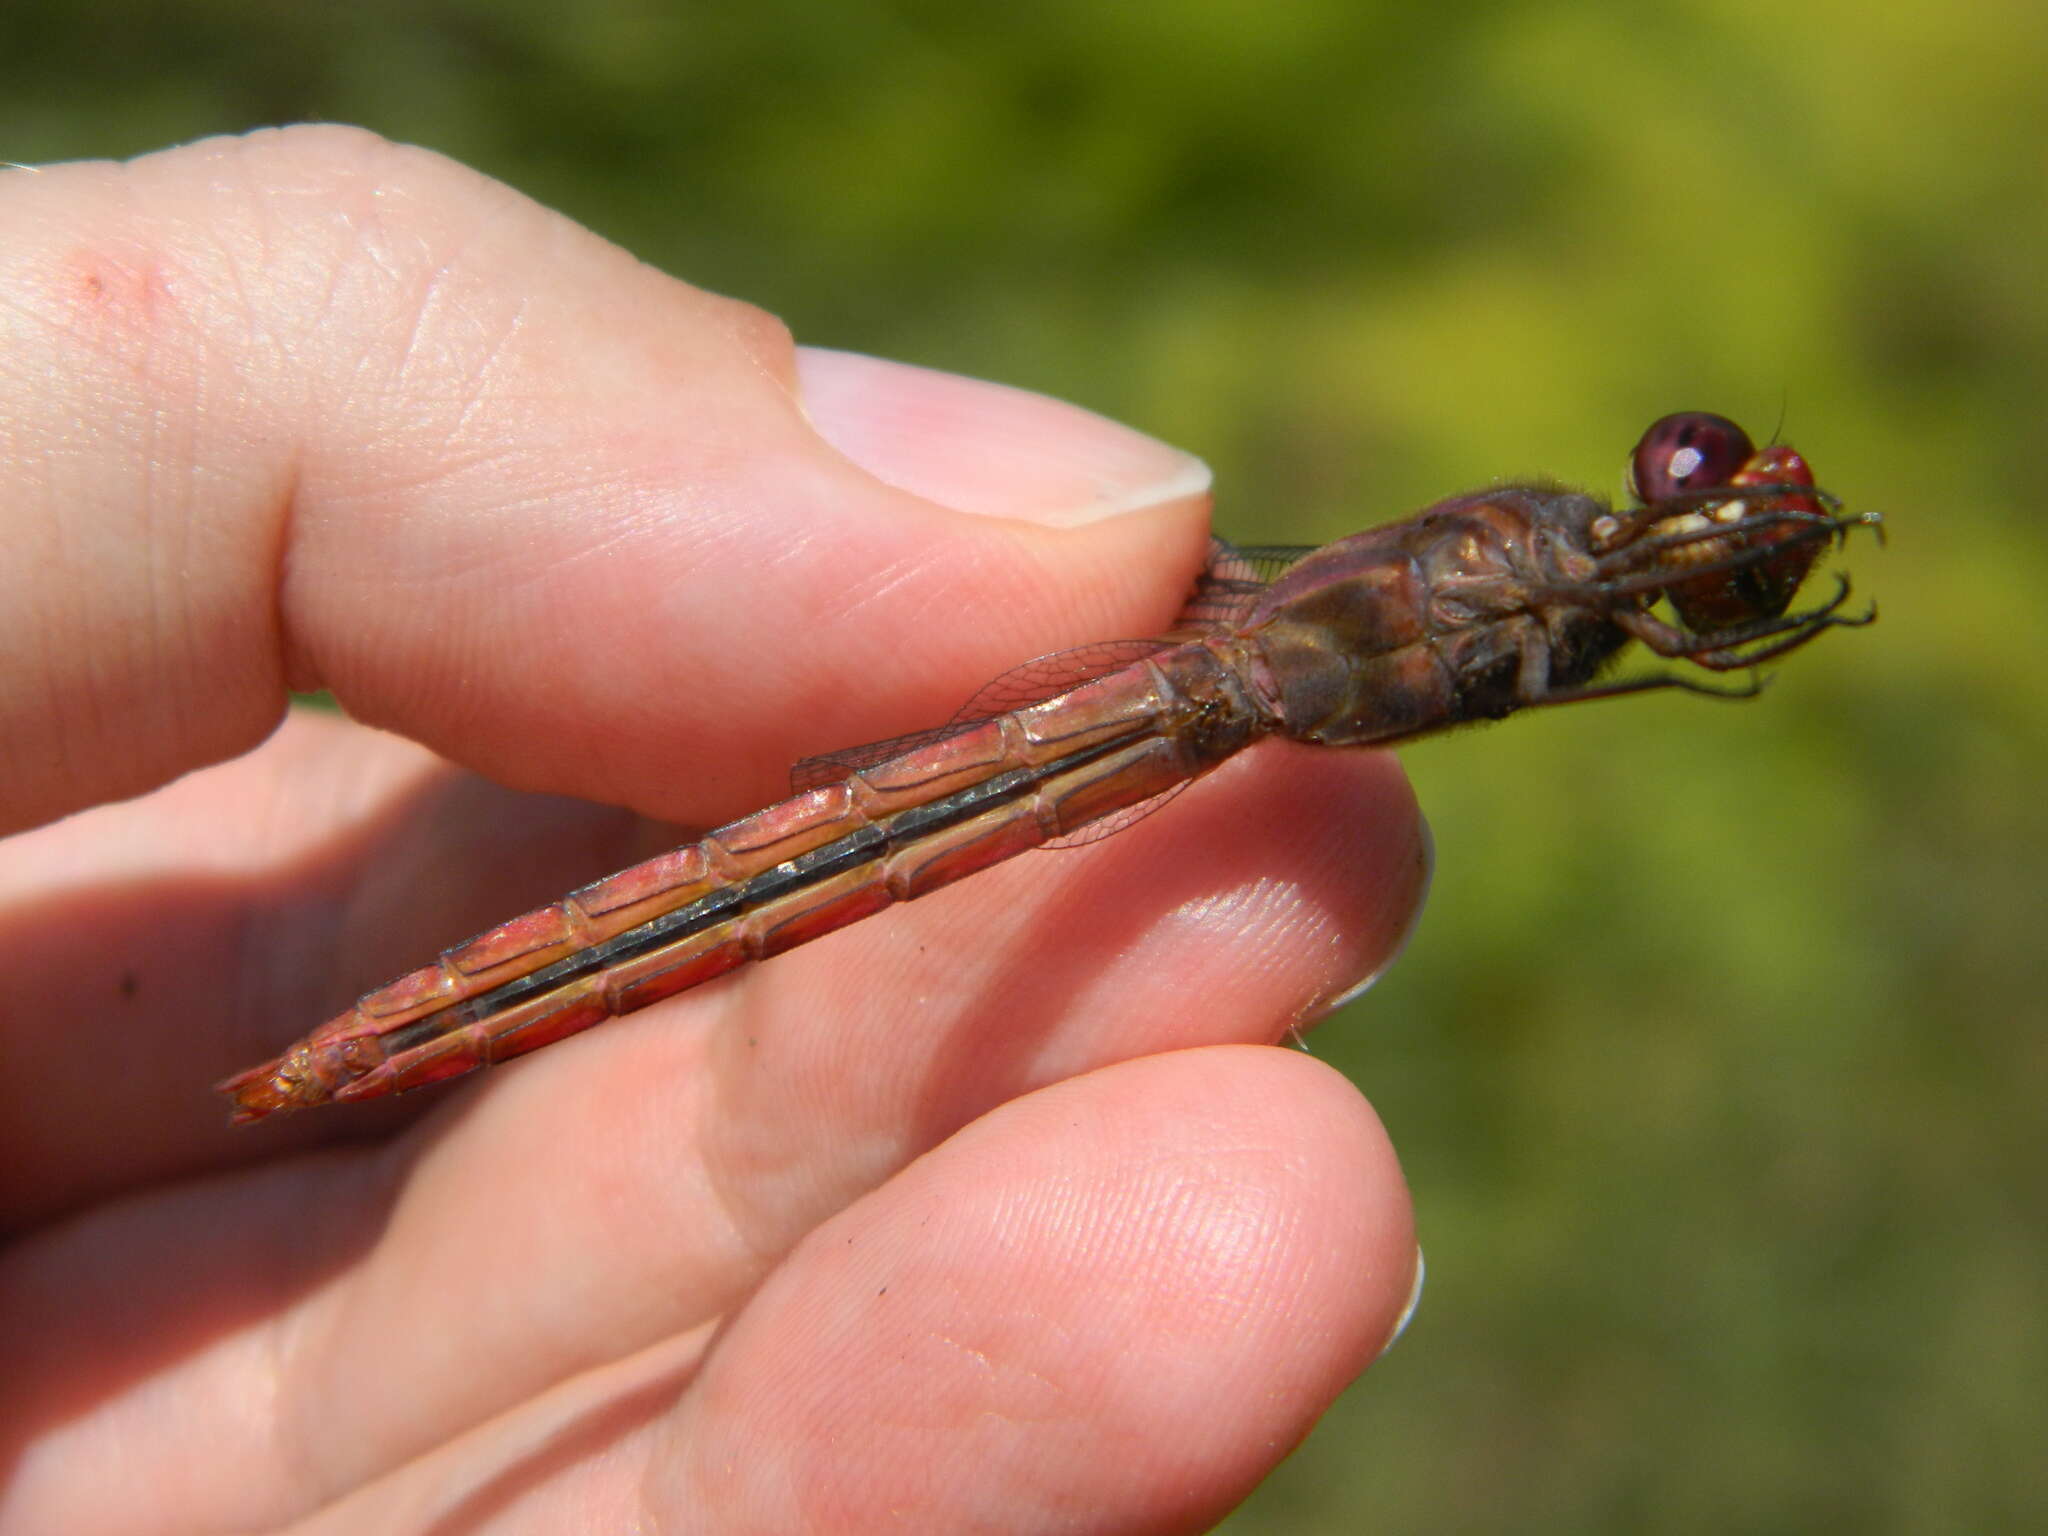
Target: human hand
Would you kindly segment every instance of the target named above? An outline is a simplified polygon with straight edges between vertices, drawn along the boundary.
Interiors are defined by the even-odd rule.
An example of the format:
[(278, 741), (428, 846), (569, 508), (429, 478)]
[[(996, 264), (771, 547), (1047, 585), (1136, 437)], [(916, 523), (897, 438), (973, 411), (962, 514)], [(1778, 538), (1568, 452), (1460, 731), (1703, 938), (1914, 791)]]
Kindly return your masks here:
[[(208, 1086), (457, 938), (706, 826), (774, 799), (792, 758), (943, 719), (983, 681), (1041, 651), (1163, 628), (1202, 557), (1206, 480), (1193, 460), (1044, 398), (835, 354), (797, 354), (772, 318), (667, 279), (508, 190), (433, 156), (322, 128), (0, 178), (0, 530), (0, 873), (0, 1202), (11, 1243), (0, 1257), (0, 1530), (38, 1531), (625, 1529), (1199, 1530), (1245, 1495), (1387, 1339), (1410, 1287), (1415, 1252), (1405, 1191), (1378, 1122), (1335, 1072), (1270, 1044), (1397, 947), (1425, 880), (1420, 825), (1392, 759), (1262, 748), (1102, 845), (1014, 861), (923, 902), (449, 1089), (230, 1131)], [(354, 718), (283, 712), (287, 687), (330, 689)]]

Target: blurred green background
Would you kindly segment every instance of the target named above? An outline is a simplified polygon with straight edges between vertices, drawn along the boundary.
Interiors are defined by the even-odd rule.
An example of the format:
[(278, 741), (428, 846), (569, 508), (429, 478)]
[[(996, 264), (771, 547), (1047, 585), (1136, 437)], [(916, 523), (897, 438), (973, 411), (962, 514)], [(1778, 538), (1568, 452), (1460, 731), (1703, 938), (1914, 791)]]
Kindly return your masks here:
[(1725, 708), (1678, 696), (1542, 714), (1407, 753), (1441, 848), (1432, 908), (1402, 967), (1312, 1044), (1357, 1078), (1404, 1147), (1432, 1277), (1411, 1334), (1226, 1528), (1234, 1532), (2048, 1530), (2048, 1036), (2042, 1031), (2045, 548), (2039, 511), (2048, 359), (2048, 12), (2037, 0), (1396, 5), (1345, 0), (984, 7), (868, 0), (713, 7), (617, 0), (413, 0), (339, 7), (97, 0), (0, 16), (0, 158), (123, 156), (204, 134), (312, 117), (353, 121), (474, 163), (688, 279), (777, 310), (804, 340), (886, 354), (1058, 393), (1199, 451), (1217, 468), (1219, 526), (1242, 539), (1317, 542), (1497, 477), (1538, 472), (1612, 492), (1640, 427), (1671, 408), (1708, 407), (1796, 442), (1849, 505), (1888, 514), (1890, 547), (1859, 540), (1846, 557), (1884, 620), (1803, 653), (1760, 703)]

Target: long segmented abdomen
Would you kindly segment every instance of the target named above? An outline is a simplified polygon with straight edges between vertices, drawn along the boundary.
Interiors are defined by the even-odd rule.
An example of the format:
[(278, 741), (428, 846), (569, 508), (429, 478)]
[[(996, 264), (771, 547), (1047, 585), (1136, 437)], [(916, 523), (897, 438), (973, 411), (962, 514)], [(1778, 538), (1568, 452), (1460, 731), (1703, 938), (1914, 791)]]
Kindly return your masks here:
[(1051, 701), (992, 719), (796, 796), (488, 930), (360, 1000), (278, 1059), (224, 1082), (238, 1124), (282, 1110), (403, 1091), (518, 1056), (919, 896), (1166, 792), (1212, 766), (1185, 729), (1205, 708), (1184, 686), (1205, 687), (1220, 666), (1208, 649), (1196, 644), (1096, 680)]

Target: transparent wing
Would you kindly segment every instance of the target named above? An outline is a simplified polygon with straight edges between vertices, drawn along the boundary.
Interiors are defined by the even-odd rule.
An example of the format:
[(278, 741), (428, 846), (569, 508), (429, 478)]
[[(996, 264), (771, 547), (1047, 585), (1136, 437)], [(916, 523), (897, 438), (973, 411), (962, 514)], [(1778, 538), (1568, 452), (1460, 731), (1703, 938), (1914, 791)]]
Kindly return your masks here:
[(1212, 539), (1208, 561), (1178, 619), (1173, 633), (1183, 636), (1233, 628), (1242, 623), (1270, 583), (1306, 555), (1314, 552), (1315, 546), (1235, 546), (1219, 538)]
[(1103, 817), (1066, 836), (1049, 840), (1041, 846), (1046, 849), (1069, 849), (1096, 842), (1123, 831), (1153, 814), (1186, 789), (1193, 780), (1186, 780), (1148, 799)]

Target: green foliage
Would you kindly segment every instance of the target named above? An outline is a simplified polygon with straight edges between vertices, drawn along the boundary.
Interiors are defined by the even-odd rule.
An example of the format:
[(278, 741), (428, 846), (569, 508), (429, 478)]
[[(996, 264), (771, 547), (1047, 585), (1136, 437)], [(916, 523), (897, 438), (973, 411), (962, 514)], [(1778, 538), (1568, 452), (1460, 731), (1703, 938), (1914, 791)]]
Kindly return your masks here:
[(353, 8), (102, 0), (0, 19), (0, 156), (118, 155), (274, 120), (343, 118), (468, 159), (685, 277), (780, 311), (806, 340), (905, 357), (1059, 393), (1196, 448), (1219, 468), (1219, 526), (1248, 540), (1319, 541), (1493, 478), (1535, 472), (1609, 488), (1639, 428), (1671, 408), (1708, 407), (1799, 443), (1831, 490), (1890, 517), (1890, 546), (1849, 552), (1884, 621), (1802, 654), (1763, 701), (1737, 708), (1661, 697), (1536, 717), (1409, 754), (1441, 848), (1433, 910), (1400, 969), (1315, 1040), (1370, 1092), (1408, 1157), (1433, 1279), (1411, 1335), (1239, 1517), (1232, 1531), (1997, 1529), (2048, 1525), (2039, 1424), (2048, 1284), (2048, 1035), (2041, 1030), (2047, 583), (2036, 442), (2048, 355), (2045, 12), (2031, 0), (1850, 6), (1831, 0), (1399, 6), (1340, 0), (991, 8), (875, 0), (729, 7), (440, 0)]

